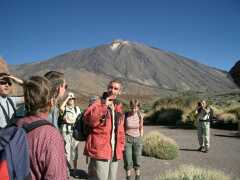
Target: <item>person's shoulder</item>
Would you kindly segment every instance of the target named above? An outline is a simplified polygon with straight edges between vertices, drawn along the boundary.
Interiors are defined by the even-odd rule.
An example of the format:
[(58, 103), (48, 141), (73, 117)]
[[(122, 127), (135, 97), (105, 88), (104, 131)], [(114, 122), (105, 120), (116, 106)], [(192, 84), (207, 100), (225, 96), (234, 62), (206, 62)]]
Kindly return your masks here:
[(81, 108), (79, 106), (75, 106), (75, 108), (79, 111), (81, 111)]
[(93, 109), (101, 107), (103, 104), (102, 105), (101, 100), (96, 100), (95, 102), (90, 105), (87, 109)]
[(24, 125), (22, 124), (29, 123), (29, 119), (26, 117), (21, 117), (23, 118), (15, 119), (17, 120), (13, 123), (19, 127), (22, 127)]
[(62, 137), (58, 129), (52, 125), (45, 125), (38, 128), (38, 133), (43, 135), (45, 137), (50, 141), (50, 143), (57, 140), (62, 140)]
[(12, 102), (13, 100), (13, 103), (17, 104), (24, 103), (24, 99), (23, 96), (8, 96), (7, 98), (11, 100)]

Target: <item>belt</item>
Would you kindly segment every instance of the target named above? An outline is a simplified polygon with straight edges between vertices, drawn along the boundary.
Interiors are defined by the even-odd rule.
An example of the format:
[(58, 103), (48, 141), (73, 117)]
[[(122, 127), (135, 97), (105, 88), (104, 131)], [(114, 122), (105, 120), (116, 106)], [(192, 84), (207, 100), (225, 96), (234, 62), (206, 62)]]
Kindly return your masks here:
[(210, 120), (201, 120), (200, 118), (199, 122), (210, 122)]
[(75, 124), (73, 123), (68, 123), (64, 122), (63, 125), (67, 125), (72, 126)]

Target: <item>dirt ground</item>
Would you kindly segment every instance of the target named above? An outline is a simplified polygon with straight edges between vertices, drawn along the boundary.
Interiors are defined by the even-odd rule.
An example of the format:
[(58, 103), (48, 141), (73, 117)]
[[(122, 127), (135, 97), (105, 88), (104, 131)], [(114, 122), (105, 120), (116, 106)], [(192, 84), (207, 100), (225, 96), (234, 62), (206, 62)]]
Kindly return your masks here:
[[(197, 152), (198, 144), (196, 130), (192, 130), (176, 129), (170, 127), (156, 126), (145, 126), (145, 133), (150, 132), (148, 131), (156, 130), (174, 139), (177, 143), (179, 145), (180, 151), (178, 158), (174, 160), (160, 160), (155, 158), (145, 157), (142, 158), (142, 175), (143, 180), (155, 180), (156, 176), (167, 170), (173, 170), (180, 165), (185, 164), (191, 164), (196, 166), (205, 168), (210, 169), (215, 169), (220, 170), (234, 178), (240, 177), (240, 138), (236, 136), (236, 131), (223, 130), (215, 129), (211, 129), (210, 150), (208, 153)], [(86, 172), (87, 172), (87, 168), (85, 156), (81, 155), (83, 154), (84, 143), (82, 141), (79, 145), (79, 151), (78, 172), (79, 178), (71, 178), (71, 180), (76, 179), (87, 179)], [(123, 168), (123, 163), (122, 160), (119, 164), (118, 173), (118, 180), (125, 180), (125, 172)]]

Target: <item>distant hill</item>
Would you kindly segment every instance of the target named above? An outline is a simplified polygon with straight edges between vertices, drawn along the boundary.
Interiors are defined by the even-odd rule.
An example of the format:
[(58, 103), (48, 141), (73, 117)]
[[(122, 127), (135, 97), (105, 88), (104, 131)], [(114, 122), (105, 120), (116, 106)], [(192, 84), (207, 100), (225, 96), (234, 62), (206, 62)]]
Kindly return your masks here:
[(230, 72), (229, 72), (235, 83), (240, 87), (240, 60), (231, 68)]
[(147, 46), (143, 44), (133, 42), (118, 40), (116, 40), (108, 44), (101, 45), (94, 48), (90, 48), (73, 51), (57, 56), (48, 60), (38, 62), (30, 64), (26, 64), (11, 66), (11, 71), (13, 71), (20, 76), (26, 77), (37, 74), (43, 74), (49, 70), (59, 70), (65, 73), (71, 90), (81, 95), (87, 96), (95, 94), (100, 94), (105, 88), (110, 79), (115, 78), (120, 78), (124, 83), (124, 93), (128, 94), (149, 95), (153, 94), (163, 96), (183, 91), (192, 91), (217, 93), (222, 92), (230, 92), (237, 88), (229, 76), (227, 72), (201, 64), (188, 58), (156, 48)]

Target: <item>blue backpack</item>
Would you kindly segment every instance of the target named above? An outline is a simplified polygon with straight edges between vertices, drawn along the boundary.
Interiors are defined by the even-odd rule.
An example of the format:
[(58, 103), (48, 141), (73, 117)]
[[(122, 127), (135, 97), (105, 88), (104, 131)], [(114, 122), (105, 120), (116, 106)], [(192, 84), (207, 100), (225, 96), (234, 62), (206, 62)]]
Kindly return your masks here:
[(41, 126), (45, 125), (49, 125), (53, 126), (51, 123), (46, 120), (41, 120), (28, 124), (24, 124), (22, 128), (14, 126), (12, 126), (5, 128), (0, 129), (0, 180), (31, 180), (30, 169), (30, 162), (28, 149), (28, 145), (26, 133), (27, 133)]

